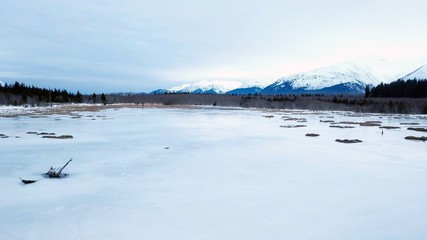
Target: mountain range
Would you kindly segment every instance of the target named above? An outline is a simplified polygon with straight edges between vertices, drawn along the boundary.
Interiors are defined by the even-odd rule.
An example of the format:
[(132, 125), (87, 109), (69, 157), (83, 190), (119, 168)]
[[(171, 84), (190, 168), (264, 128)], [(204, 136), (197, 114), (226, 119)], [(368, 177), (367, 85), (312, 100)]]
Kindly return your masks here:
[(184, 93), (213, 93), (224, 94), (231, 90), (238, 88), (240, 88), (243, 84), (243, 83), (235, 81), (202, 81), (190, 84), (185, 84), (175, 87), (166, 90), (169, 92)]
[(266, 85), (258, 82), (248, 84), (236, 81), (201, 81), (194, 83), (188, 84), (184, 84), (179, 86), (168, 89), (160, 89), (150, 92), (154, 94), (173, 93), (180, 93), (203, 94), (237, 94), (239, 95), (260, 93)]
[(151, 93), (189, 93), (212, 94), (235, 94), (239, 95), (248, 94), (263, 94), (267, 95), (286, 94), (318, 93), (329, 94), (359, 94), (364, 93), (366, 86), (375, 86), (381, 83), (388, 83), (400, 79), (406, 80), (410, 79), (427, 80), (427, 58), (421, 58), (410, 60), (403, 60), (389, 61), (382, 58), (374, 57), (367, 57), (358, 59), (316, 69), (283, 77), (270, 84), (263, 84), (259, 83), (245, 84), (235, 81), (203, 81), (190, 84), (186, 84), (168, 89), (159, 89)]

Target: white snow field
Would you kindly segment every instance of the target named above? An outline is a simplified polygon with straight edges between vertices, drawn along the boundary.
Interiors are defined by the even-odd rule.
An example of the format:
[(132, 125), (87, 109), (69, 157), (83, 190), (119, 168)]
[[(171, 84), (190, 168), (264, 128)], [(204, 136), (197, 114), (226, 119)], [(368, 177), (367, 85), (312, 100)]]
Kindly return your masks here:
[[(427, 143), (405, 140), (405, 136), (426, 136), (426, 133), (407, 130), (407, 126), (399, 123), (419, 123), (418, 127), (427, 127), (427, 116), (367, 115), (355, 117), (352, 113), (309, 112), (299, 111), (265, 112), (253, 110), (206, 108), (192, 109), (132, 109), (122, 108), (93, 112), (82, 112), (80, 118), (64, 115), (0, 118), (0, 133), (9, 138), (0, 138), (0, 239), (21, 240), (56, 239), (122, 239), (216, 239), (269, 239), (282, 240), (317, 239), (338, 240), (365, 239), (427, 239)], [(391, 130), (360, 126), (350, 129), (331, 128), (319, 120), (350, 121), (381, 120), (383, 126), (399, 126), (403, 128)], [(61, 179), (48, 179), (40, 176), (52, 166), (58, 167), (66, 163), (72, 156), (73, 160), (64, 171), (69, 177)], [(74, 139), (48, 139), (25, 132), (54, 132), (58, 135), (73, 135)], [(347, 144), (335, 142), (337, 138), (361, 139), (363, 143)], [(308, 122), (283, 121), (282, 116), (306, 118)], [(25, 186), (18, 178), (41, 180)], [(305, 128), (284, 128), (279, 126), (305, 124)], [(320, 137), (306, 137), (305, 133), (319, 133)], [(273, 118), (261, 117), (274, 114)]]

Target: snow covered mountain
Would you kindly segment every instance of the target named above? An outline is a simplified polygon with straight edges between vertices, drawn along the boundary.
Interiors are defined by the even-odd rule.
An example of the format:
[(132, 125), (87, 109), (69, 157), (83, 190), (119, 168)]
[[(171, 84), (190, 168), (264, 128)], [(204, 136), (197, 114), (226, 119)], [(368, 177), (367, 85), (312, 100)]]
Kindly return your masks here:
[(280, 79), (263, 89), (262, 94), (282, 94), (315, 93), (338, 94), (356, 94), (363, 93), (366, 85), (376, 85), (382, 82), (387, 83), (401, 78), (413, 69), (427, 62), (427, 59), (418, 59), (410, 61), (388, 61), (384, 59), (375, 57), (366, 57), (360, 59), (317, 69), (308, 72), (300, 73), (285, 77)]
[(257, 94), (261, 92), (268, 84), (261, 82), (257, 81), (257, 82), (244, 83), (241, 87), (228, 91), (227, 94), (243, 95), (252, 94)]
[(179, 86), (167, 89), (158, 89), (151, 92), (150, 94), (180, 93), (206, 94), (253, 94), (258, 93), (268, 84), (260, 82), (254, 82), (244, 83), (236, 81), (199, 81), (201, 82), (183, 84)]
[(1, 80), (0, 82), (0, 86), (4, 86), (4, 84)]
[(217, 93), (222, 94), (234, 89), (241, 87), (243, 85), (241, 82), (233, 81), (200, 81), (200, 82), (184, 84), (176, 87), (171, 88), (166, 90), (167, 92), (180, 93), (200, 93), (205, 94), (210, 93), (214, 94)]
[(414, 80), (412, 79), (419, 80), (427, 80), (427, 65), (423, 65), (414, 71), (410, 73), (402, 78), (404, 80)]
[(391, 61), (378, 57), (369, 56), (358, 59), (320, 68), (305, 72), (295, 74), (281, 78), (269, 85), (263, 84), (258, 82), (252, 83), (244, 83), (236, 81), (203, 81), (185, 84), (168, 89), (159, 89), (152, 92), (152, 94), (173, 93), (178, 93), (225, 94), (223, 93), (240, 95), (247, 94), (290, 94), (313, 93), (336, 94), (357, 94), (364, 93), (366, 86), (375, 86), (381, 83), (388, 83), (400, 79), (427, 79), (427, 58), (420, 58), (408, 60), (395, 60)]
[(152, 91), (148, 94), (163, 94), (167, 93), (167, 89), (158, 89), (156, 90)]
[(259, 87), (254, 86), (254, 87), (239, 88), (228, 91), (227, 94), (234, 95), (242, 95), (255, 94), (262, 93), (260, 92), (264, 89)]

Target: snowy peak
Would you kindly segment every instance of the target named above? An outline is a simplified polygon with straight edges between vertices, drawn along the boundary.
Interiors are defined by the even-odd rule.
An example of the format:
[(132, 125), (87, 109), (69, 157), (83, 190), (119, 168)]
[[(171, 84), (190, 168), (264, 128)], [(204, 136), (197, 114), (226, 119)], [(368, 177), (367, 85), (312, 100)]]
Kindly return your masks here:
[(427, 80), (427, 65), (423, 65), (414, 71), (410, 73), (402, 78), (404, 80)]
[(240, 87), (243, 85), (241, 82), (233, 81), (202, 81), (198, 82), (189, 84), (185, 84), (175, 87), (166, 90), (169, 92), (182, 93), (186, 92), (193, 93), (225, 93), (229, 91)]
[(403, 77), (406, 74), (426, 60), (424, 59), (418, 59), (410, 61), (388, 61), (384, 59), (376, 57), (364, 57), (364, 58), (348, 61), (338, 64), (288, 76), (280, 79), (263, 90), (262, 93), (267, 94), (306, 93), (304, 92), (321, 93), (352, 93), (354, 94), (363, 93), (366, 85), (377, 85), (383, 82), (388, 83)]
[(387, 60), (383, 58), (374, 56), (369, 56), (361, 58), (300, 73), (293, 74), (279, 79), (275, 82), (267, 86), (260, 82), (252, 82), (246, 83), (235, 81), (202, 81), (194, 83), (189, 83), (168, 89), (159, 89), (151, 93), (199, 93), (222, 94), (226, 93), (231, 94), (290, 94), (313, 93), (338, 94), (359, 94), (364, 93), (366, 86), (375, 86), (381, 83), (389, 83), (398, 79), (427, 79), (427, 58), (422, 58), (398, 60)]
[(0, 86), (4, 86), (4, 82), (0, 81)]
[[(336, 91), (341, 93), (346, 86), (349, 92), (359, 93), (363, 91), (365, 85), (375, 85), (381, 82), (378, 77), (374, 75), (369, 67), (365, 65), (360, 65), (353, 62), (345, 62), (345, 63), (317, 69), (307, 72), (295, 74), (287, 77), (282, 78), (277, 81), (263, 90), (263, 93), (272, 94), (314, 92), (320, 92), (324, 89), (328, 89), (334, 92), (335, 90), (328, 88), (333, 88), (335, 86), (340, 86)], [(389, 78), (389, 76), (381, 76), (382, 80)]]

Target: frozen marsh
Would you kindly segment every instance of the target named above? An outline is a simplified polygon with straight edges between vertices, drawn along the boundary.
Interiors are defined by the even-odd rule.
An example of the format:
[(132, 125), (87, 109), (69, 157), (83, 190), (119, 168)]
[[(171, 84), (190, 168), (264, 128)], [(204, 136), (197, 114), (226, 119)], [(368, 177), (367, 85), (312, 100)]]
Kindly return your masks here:
[[(121, 108), (90, 112), (63, 113), (43, 116), (24, 116), (0, 117), (0, 161), (0, 239), (23, 240), (70, 239), (246, 239), (328, 239), (427, 239), (427, 142), (406, 140), (406, 136), (426, 137), (426, 133), (408, 130), (414, 123), (419, 128), (427, 128), (427, 117), (420, 115), (360, 115), (342, 112), (266, 111), (203, 107), (195, 109)], [(70, 158), (74, 159), (64, 171), (70, 175), (61, 179), (49, 179), (42, 176), (51, 166), (61, 166)], [(358, 139), (363, 142), (346, 144), (334, 141), (338, 139)], [(41, 132), (73, 138), (42, 138)], [(34, 184), (23, 185), (18, 178), (40, 180)], [(313, 138), (305, 134), (319, 135)]]

